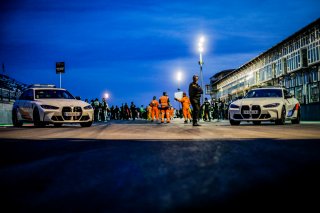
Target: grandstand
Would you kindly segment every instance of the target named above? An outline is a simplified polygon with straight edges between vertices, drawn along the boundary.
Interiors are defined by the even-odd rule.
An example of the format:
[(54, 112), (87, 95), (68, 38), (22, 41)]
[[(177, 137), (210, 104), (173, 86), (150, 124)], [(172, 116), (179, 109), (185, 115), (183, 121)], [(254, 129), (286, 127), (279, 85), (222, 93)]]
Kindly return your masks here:
[(20, 82), (6, 75), (2, 74), (0, 74), (0, 101), (11, 101), (16, 100), (16, 98), (20, 96), (21, 92), (26, 89), (28, 85)]

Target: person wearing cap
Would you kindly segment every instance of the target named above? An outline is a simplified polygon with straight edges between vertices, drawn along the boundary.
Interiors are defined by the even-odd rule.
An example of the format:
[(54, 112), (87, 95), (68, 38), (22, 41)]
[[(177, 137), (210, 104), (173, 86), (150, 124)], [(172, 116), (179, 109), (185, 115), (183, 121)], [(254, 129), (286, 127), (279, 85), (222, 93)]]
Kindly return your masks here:
[(198, 81), (199, 77), (196, 75), (193, 76), (193, 81), (189, 86), (189, 92), (190, 100), (193, 110), (192, 116), (193, 126), (201, 126), (198, 122), (200, 107), (200, 100), (201, 96), (203, 93), (203, 89), (199, 86)]
[(190, 107), (191, 103), (190, 104), (190, 99), (187, 97), (186, 92), (183, 92), (183, 97), (180, 99), (175, 98), (175, 100), (176, 100), (182, 103), (182, 108), (184, 120), (185, 120), (184, 123), (188, 123), (188, 118), (191, 121)]
[(170, 109), (169, 111), (170, 102), (168, 96), (166, 92), (163, 92), (163, 96), (160, 97), (159, 101), (161, 113), (161, 123), (164, 123), (164, 115), (166, 115), (166, 122), (169, 123), (170, 123)]

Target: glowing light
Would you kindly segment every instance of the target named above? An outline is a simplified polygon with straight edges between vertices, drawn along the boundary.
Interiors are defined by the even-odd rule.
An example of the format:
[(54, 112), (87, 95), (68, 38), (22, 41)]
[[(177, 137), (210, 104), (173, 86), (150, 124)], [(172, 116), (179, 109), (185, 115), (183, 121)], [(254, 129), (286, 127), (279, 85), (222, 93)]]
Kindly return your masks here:
[(201, 36), (199, 40), (199, 43), (204, 43), (205, 41), (205, 40), (204, 36)]
[(109, 94), (107, 93), (105, 93), (104, 96), (107, 100), (109, 98)]
[(177, 80), (180, 81), (182, 80), (182, 72), (178, 71), (180, 72), (177, 72)]

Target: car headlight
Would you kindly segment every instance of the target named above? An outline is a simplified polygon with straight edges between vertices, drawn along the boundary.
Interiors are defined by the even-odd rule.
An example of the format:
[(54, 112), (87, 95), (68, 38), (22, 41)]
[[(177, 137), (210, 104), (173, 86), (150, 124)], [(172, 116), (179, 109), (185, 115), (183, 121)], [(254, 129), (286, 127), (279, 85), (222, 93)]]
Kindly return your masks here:
[(266, 105), (262, 106), (265, 108), (272, 108), (277, 107), (281, 104), (279, 103), (274, 103)]
[(40, 106), (44, 109), (50, 109), (55, 110), (59, 109), (59, 107), (48, 105), (42, 105)]
[(231, 104), (229, 108), (239, 108), (239, 106), (234, 104)]
[(85, 105), (84, 110), (89, 110), (94, 108), (90, 105), (87, 106), (86, 107)]

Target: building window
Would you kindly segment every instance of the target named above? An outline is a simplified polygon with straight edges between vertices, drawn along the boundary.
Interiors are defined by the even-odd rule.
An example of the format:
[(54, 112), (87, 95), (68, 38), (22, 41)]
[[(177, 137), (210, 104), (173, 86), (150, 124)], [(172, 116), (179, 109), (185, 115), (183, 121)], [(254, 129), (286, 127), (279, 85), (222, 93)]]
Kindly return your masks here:
[(290, 80), (290, 87), (295, 87), (296, 86), (295, 83), (296, 79), (293, 75)]
[(295, 88), (295, 92), (294, 95), (295, 93), (295, 98), (302, 104), (304, 104), (303, 95), (303, 87), (301, 86)]
[(298, 73), (296, 76), (296, 85), (299, 86), (303, 84), (303, 77), (301, 73)]
[(297, 69), (301, 67), (301, 56), (300, 51), (297, 51), (287, 56), (287, 71), (289, 72)]
[(275, 72), (277, 77), (282, 75), (283, 73), (282, 65), (281, 61), (283, 60), (280, 59), (276, 61), (275, 68)]
[(318, 78), (318, 73), (316, 71), (312, 71), (311, 74), (311, 78), (312, 82), (317, 82)]
[(315, 83), (307, 85), (309, 86), (309, 103), (312, 103), (319, 102), (319, 87), (317, 83)]
[(308, 63), (314, 63), (320, 61), (320, 54), (319, 41), (313, 43), (308, 46)]

